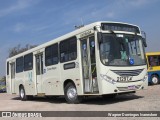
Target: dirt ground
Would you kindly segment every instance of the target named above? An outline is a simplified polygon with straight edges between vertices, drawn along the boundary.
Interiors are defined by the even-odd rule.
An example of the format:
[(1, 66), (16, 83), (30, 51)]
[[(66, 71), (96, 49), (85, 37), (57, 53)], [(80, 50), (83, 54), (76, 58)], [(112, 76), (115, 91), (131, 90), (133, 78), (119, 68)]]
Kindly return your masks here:
[[(67, 104), (64, 98), (51, 98), (53, 99), (45, 98), (34, 98), (33, 100), (27, 101), (21, 101), (18, 96), (5, 93), (0, 93), (0, 111), (160, 111), (160, 85), (156, 85), (154, 86), (149, 86), (147, 90), (144, 90), (138, 91), (134, 94), (124, 95), (120, 95), (115, 98), (116, 99), (110, 100), (105, 100), (100, 97), (91, 97), (86, 99), (80, 104)], [(72, 119), (77, 120), (82, 119), (84, 118), (71, 117), (63, 118), (65, 117), (59, 118), (37, 118), (37, 120), (46, 119), (56, 119), (60, 120), (63, 119), (68, 120)], [(129, 119), (134, 120), (143, 119), (147, 120), (154, 119), (160, 119), (160, 118), (149, 118), (145, 117), (147, 118), (130, 118)], [(127, 119), (129, 118), (124, 118), (120, 117), (121, 118), (110, 118), (109, 119), (114, 120), (118, 119), (119, 120), (129, 120)], [(90, 117), (84, 119), (108, 119), (108, 118), (93, 118), (95, 117), (89, 118)], [(19, 120), (16, 118), (11, 118), (9, 119), (14, 119)], [(8, 120), (7, 118), (3, 118), (3, 119)], [(27, 118), (22, 118), (25, 119), (29, 119)]]

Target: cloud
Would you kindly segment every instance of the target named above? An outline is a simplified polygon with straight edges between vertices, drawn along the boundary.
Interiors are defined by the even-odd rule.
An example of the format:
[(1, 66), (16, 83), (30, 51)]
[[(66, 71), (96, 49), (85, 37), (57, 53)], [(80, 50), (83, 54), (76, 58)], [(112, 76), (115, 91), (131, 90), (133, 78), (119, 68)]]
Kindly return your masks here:
[(21, 23), (18, 23), (14, 26), (13, 31), (15, 32), (19, 32), (24, 31), (26, 27), (25, 28), (25, 24)]
[(129, 14), (133, 11), (146, 6), (148, 3), (152, 2), (153, 1), (143, 0), (118, 0), (120, 1), (115, 1), (111, 4), (109, 6), (108, 5), (106, 10), (107, 12), (106, 17), (109, 18), (118, 18), (125, 15)]
[(118, 20), (127, 16), (131, 14), (133, 14), (134, 11), (137, 11), (143, 8), (147, 7), (147, 5), (152, 4), (153, 4), (159, 0), (148, 1), (150, 0), (112, 0), (112, 2), (108, 1), (104, 1), (103, 5), (98, 3), (96, 4), (87, 4), (80, 8), (80, 11), (79, 8), (74, 9), (70, 10), (68, 10), (64, 17), (69, 19), (65, 19), (65, 23), (67, 24), (71, 24), (74, 20), (74, 24), (77, 23), (81, 24), (81, 19), (82, 17), (84, 21), (88, 23), (99, 20)]
[(145, 5), (149, 3), (149, 2), (153, 2), (152, 1), (146, 0), (131, 0), (129, 1), (130, 5), (137, 7), (140, 7)]
[(32, 3), (36, 3), (32, 1), (34, 0), (19, 0), (10, 6), (0, 10), (0, 17), (2, 17), (10, 14), (18, 11), (21, 10), (25, 9), (31, 6), (32, 5), (34, 4)]
[(47, 25), (41, 25), (37, 26), (34, 30), (33, 28), (33, 31), (42, 31), (47, 29), (53, 27), (54, 24), (51, 24)]
[(46, 25), (38, 24), (33, 24), (19, 23), (15, 24), (17, 25), (12, 26), (12, 29), (11, 30), (17, 33), (25, 31), (29, 31), (28, 30), (31, 32), (40, 32), (52, 27), (53, 27), (53, 24)]

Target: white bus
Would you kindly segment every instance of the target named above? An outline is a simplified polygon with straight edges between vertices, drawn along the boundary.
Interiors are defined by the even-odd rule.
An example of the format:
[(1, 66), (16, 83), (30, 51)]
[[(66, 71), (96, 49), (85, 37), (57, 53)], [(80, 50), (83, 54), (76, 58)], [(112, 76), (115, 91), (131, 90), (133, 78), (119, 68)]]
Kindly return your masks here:
[(118, 94), (123, 93), (129, 93), (137, 91), (137, 90), (146, 89), (148, 85), (147, 67), (144, 49), (146, 46), (146, 40), (142, 36), (141, 32), (138, 26), (125, 23), (115, 22), (99, 21), (101, 22), (96, 22), (77, 29), (72, 32), (50, 41), (24, 52), (7, 59), (6, 63), (7, 93), (20, 95), (21, 100), (26, 100), (34, 96), (64, 96), (68, 103), (79, 103), (82, 99), (83, 96), (87, 96), (96, 95), (105, 97), (109, 95), (113, 97)]

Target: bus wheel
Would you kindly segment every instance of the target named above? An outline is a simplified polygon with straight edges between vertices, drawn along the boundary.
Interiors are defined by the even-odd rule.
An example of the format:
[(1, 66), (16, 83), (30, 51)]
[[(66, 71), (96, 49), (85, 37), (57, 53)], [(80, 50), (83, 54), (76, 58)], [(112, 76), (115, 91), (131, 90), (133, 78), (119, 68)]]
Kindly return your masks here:
[(20, 99), (23, 101), (27, 100), (27, 96), (26, 96), (24, 87), (22, 86), (21, 85), (19, 92)]
[(65, 96), (66, 101), (69, 103), (76, 104), (81, 102), (81, 96), (80, 98), (77, 94), (77, 90), (74, 84), (70, 83), (69, 83), (65, 86), (64, 90)]
[(159, 77), (156, 75), (152, 75), (151, 80), (151, 84), (154, 85), (158, 84), (159, 82)]

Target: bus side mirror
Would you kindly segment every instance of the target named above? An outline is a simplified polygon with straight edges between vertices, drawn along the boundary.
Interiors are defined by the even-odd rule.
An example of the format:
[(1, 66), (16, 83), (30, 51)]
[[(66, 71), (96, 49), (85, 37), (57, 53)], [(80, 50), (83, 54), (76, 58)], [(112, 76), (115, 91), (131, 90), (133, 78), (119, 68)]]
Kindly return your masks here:
[(99, 44), (103, 42), (103, 37), (101, 32), (98, 32), (97, 34), (98, 42)]
[(144, 47), (148, 47), (147, 46), (146, 38), (142, 38), (143, 43)]
[(143, 31), (141, 31), (143, 38), (142, 36), (142, 40), (144, 47), (147, 47), (146, 37), (146, 33)]

